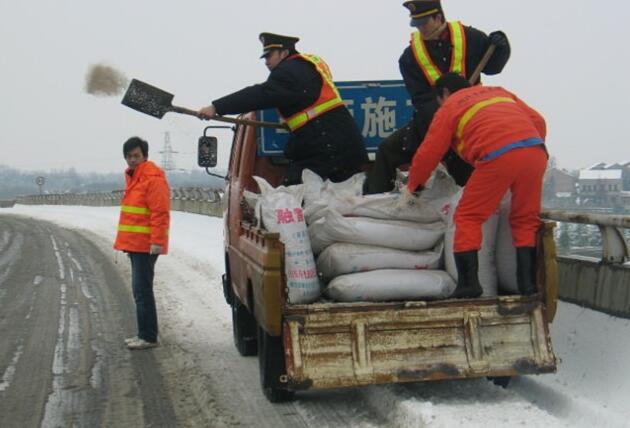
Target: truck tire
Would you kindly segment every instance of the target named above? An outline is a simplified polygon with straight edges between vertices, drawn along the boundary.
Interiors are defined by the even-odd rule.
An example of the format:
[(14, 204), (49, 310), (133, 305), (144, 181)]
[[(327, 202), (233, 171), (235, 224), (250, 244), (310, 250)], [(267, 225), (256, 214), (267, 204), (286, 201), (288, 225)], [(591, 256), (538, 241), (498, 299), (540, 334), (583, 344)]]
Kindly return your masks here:
[(223, 294), (227, 304), (232, 305), (233, 296), (232, 294), (231, 285), (231, 281), (229, 276), (229, 272), (222, 275)]
[(500, 386), (503, 388), (507, 388), (512, 378), (511, 376), (497, 376), (495, 377), (490, 377), (486, 378), (490, 381), (492, 381), (494, 385)]
[(252, 356), (256, 355), (258, 350), (256, 332), (257, 324), (254, 318), (245, 305), (244, 305), (236, 298), (234, 298), (231, 306), (232, 308), (232, 319), (234, 343), (241, 356)]
[(258, 352), (261, 386), (264, 394), (269, 401), (273, 403), (287, 402), (293, 400), (294, 396), (294, 391), (286, 390), (286, 384), (280, 383), (280, 377), (286, 374), (283, 344), (281, 337), (275, 337), (268, 334), (259, 326), (258, 333), (259, 352)]

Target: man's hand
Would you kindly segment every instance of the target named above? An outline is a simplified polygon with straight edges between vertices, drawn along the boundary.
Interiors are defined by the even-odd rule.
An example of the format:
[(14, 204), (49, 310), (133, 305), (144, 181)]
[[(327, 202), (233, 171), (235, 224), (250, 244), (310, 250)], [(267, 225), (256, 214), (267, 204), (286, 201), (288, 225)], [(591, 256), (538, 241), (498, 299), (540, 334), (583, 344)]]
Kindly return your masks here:
[(155, 244), (151, 244), (149, 254), (154, 255), (158, 255), (162, 253), (162, 246)]
[(509, 46), (509, 44), (507, 36), (501, 31), (495, 31), (491, 33), (488, 35), (490, 43), (498, 47), (504, 47)]
[(419, 200), (419, 192), (410, 192), (407, 186), (403, 186), (401, 190), (400, 197), (396, 205), (396, 209), (405, 209), (418, 204)]
[(210, 105), (208, 106), (203, 108), (198, 111), (198, 117), (201, 119), (208, 120), (216, 116), (217, 116), (217, 114), (216, 109), (214, 105)]

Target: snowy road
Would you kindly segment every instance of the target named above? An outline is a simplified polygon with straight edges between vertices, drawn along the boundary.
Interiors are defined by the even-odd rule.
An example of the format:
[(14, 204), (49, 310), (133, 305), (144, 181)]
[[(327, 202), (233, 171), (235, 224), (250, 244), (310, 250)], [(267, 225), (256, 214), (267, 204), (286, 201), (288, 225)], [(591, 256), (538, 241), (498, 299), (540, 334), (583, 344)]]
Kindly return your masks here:
[[(158, 260), (156, 280), (162, 347), (131, 356), (119, 343), (132, 328), (130, 291), (113, 292), (114, 283), (128, 280), (126, 261), (120, 254), (114, 266), (115, 255), (111, 248), (117, 216), (116, 208), (18, 206), (0, 211), (0, 358), (0, 415), (15, 413), (13, 420), (24, 426), (37, 426), (48, 408), (55, 406), (66, 413), (52, 413), (49, 418), (67, 417), (79, 426), (102, 422), (121, 404), (131, 407), (114, 424), (118, 426), (143, 419), (146, 426), (188, 426), (335, 427), (339, 426), (384, 427), (493, 427), (516, 426), (539, 427), (629, 427), (630, 367), (630, 322), (562, 303), (552, 329), (556, 355), (562, 359), (558, 374), (515, 379), (507, 390), (483, 380), (436, 382), (302, 393), (294, 403), (270, 405), (259, 390), (257, 359), (240, 357), (232, 344), (231, 315), (221, 293), (222, 253), (222, 223), (221, 219), (173, 212), (171, 254)], [(66, 231), (56, 231), (58, 251), (62, 254), (66, 243), (84, 242), (72, 250), (73, 257), (62, 258), (63, 266), (82, 265), (102, 269), (106, 283), (94, 288), (85, 304), (94, 306), (105, 329), (98, 331), (89, 310), (83, 316), (74, 294), (66, 291), (65, 304), (60, 295), (45, 296), (31, 291), (35, 276), (27, 274), (17, 283), (2, 277), (8, 266), (22, 266), (28, 270), (23, 254), (4, 242), (5, 230), (14, 235), (19, 222), (4, 214), (20, 214), (51, 221), (82, 232), (93, 244)], [(83, 361), (103, 335), (99, 370), (110, 373), (111, 381), (128, 382), (126, 389), (82, 387), (61, 388), (55, 397), (54, 353), (60, 338), (68, 369), (89, 364)], [(34, 304), (29, 319), (49, 319), (34, 339), (5, 323), (18, 312), (23, 318), (29, 313), (30, 301), (56, 302), (58, 318), (67, 320), (62, 332), (49, 303)], [(57, 272), (57, 257), (50, 237), (52, 228), (43, 224), (21, 232), (41, 235), (41, 245), (31, 248), (50, 272)], [(144, 379), (157, 380), (153, 387), (166, 409), (165, 420), (142, 400)], [(38, 368), (44, 353), (36, 351), (38, 343), (48, 348), (46, 370), (21, 370), (26, 361)], [(33, 403), (38, 396), (43, 404), (38, 417), (34, 411), (19, 411), (26, 402)], [(47, 383), (49, 391), (32, 391), (33, 376)], [(106, 255), (99, 265), (94, 259), (99, 250)], [(101, 320), (105, 318), (117, 319), (115, 326)], [(22, 301), (22, 309), (5, 310)]]

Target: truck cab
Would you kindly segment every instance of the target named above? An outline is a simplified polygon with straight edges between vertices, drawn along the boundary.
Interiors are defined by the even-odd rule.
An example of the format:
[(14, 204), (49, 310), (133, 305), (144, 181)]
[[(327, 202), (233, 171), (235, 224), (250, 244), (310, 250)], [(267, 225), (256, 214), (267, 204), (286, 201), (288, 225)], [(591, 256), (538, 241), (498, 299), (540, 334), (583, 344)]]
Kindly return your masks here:
[[(289, 401), (297, 391), (376, 384), (487, 377), (504, 386), (512, 376), (555, 372), (557, 363), (550, 340), (549, 325), (555, 313), (557, 294), (557, 272), (552, 222), (544, 222), (538, 234), (538, 293), (532, 296), (506, 295), (485, 298), (426, 301), (360, 302), (346, 303), (321, 301), (310, 304), (291, 304), (287, 297), (283, 245), (278, 234), (267, 231), (256, 224), (244, 201), (243, 191), (259, 192), (254, 176), (261, 176), (274, 186), (280, 186), (287, 161), (280, 156), (265, 154), (260, 130), (250, 125), (238, 125), (234, 132), (224, 203), (225, 239), (225, 270), (223, 285), (226, 302), (232, 307), (234, 343), (241, 356), (258, 355), (262, 390), (271, 402)], [(241, 117), (260, 120), (262, 114), (252, 112)]]

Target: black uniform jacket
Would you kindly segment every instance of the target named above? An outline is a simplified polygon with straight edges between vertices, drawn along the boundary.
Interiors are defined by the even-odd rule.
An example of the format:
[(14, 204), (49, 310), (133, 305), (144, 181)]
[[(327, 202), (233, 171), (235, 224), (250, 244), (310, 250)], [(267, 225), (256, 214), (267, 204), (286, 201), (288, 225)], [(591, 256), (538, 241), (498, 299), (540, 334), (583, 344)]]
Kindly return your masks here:
[[(354, 120), (345, 106), (340, 106), (325, 113), (294, 131), (285, 147), (285, 157), (291, 160), (285, 181), (288, 185), (299, 181), (302, 169), (309, 168), (324, 178), (329, 178), (334, 181), (341, 181), (360, 171), (362, 166), (367, 160), (367, 155), (361, 134)], [(264, 83), (254, 85), (213, 101), (218, 114), (236, 114), (268, 108), (277, 108), (284, 117), (288, 117), (309, 107), (318, 99), (322, 86), (322, 78), (312, 64), (300, 58), (287, 58), (274, 68)]]
[[(434, 114), (438, 107), (437, 101), (432, 87), (415, 59), (411, 46), (408, 46), (401, 55), (399, 62), (400, 71), (416, 111), (414, 119), (420, 140), (424, 138)], [(489, 37), (481, 31), (469, 26), (465, 26), (464, 31), (466, 39), (466, 78), (470, 77), (490, 45)], [(441, 37), (437, 40), (431, 40), (425, 41), (428, 52), (434, 63), (442, 73), (448, 72), (450, 67), (452, 47), (448, 26), (445, 37)], [(488, 75), (492, 75), (500, 73), (509, 59), (510, 53), (510, 47), (508, 43), (506, 46), (498, 46), (482, 72)]]

